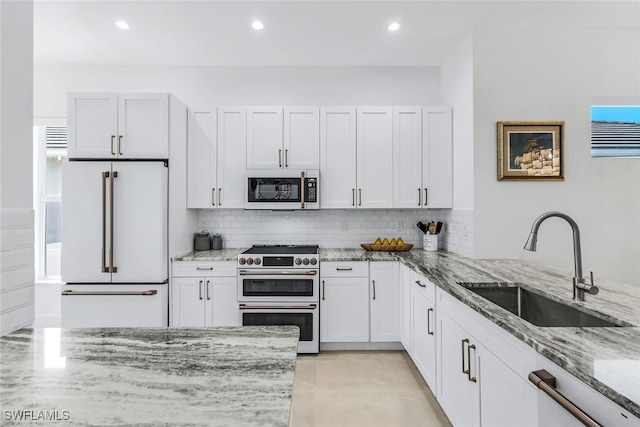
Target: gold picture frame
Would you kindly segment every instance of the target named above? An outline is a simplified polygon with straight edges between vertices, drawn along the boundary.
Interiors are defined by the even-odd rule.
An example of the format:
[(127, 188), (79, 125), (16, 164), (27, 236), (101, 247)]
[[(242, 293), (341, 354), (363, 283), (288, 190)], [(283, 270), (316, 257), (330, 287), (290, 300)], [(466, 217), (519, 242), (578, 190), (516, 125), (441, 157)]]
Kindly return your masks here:
[(498, 151), (497, 155), (498, 171), (498, 180), (533, 180), (556, 181), (564, 180), (564, 121), (498, 121), (497, 126), (497, 133)]

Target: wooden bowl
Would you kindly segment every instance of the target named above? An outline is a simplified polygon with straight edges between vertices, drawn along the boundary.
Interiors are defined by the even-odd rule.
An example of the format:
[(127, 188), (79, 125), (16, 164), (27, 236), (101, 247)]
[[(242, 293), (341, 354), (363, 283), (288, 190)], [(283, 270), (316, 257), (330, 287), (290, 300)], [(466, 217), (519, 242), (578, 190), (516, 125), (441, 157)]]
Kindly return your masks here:
[(384, 251), (389, 252), (402, 251), (406, 251), (410, 250), (413, 246), (412, 244), (392, 245), (386, 245), (364, 244), (364, 243), (360, 245), (364, 249), (368, 251)]

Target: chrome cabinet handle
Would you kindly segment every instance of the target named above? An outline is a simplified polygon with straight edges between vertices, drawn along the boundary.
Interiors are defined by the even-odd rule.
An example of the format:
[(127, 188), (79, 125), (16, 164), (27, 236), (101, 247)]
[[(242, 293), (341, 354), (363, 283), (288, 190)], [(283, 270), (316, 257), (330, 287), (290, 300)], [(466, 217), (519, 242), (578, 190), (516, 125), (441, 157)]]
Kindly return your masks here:
[(106, 180), (109, 176), (109, 172), (102, 172), (102, 272), (106, 273), (110, 271), (109, 270), (106, 265)]
[(352, 188), (352, 206), (355, 206), (355, 188)]
[(121, 152), (121, 148), (122, 138), (123, 138), (122, 135), (118, 135), (118, 153), (119, 155), (123, 155), (122, 150)]
[(421, 287), (426, 288), (426, 285), (424, 285), (418, 280), (416, 280), (415, 283), (419, 285)]
[(322, 300), (325, 300), (325, 293), (326, 295), (325, 288), (325, 282), (326, 281), (322, 280)]
[(218, 190), (218, 205), (221, 206), (222, 204), (221, 192), (222, 190), (220, 187)]
[(199, 300), (203, 300), (202, 292), (202, 288), (203, 282), (201, 279), (199, 282)]
[(376, 298), (376, 291), (375, 280), (372, 280), (373, 290), (373, 300), (377, 299)]
[(422, 189), (418, 188), (418, 206), (421, 206), (421, 190)]
[(278, 151), (279, 163), (279, 167), (282, 168), (282, 149), (279, 149)]
[(434, 311), (433, 308), (429, 308), (427, 311), (427, 331), (428, 335), (434, 335), (433, 329), (432, 331), (431, 329), (431, 325), (430, 318), (431, 318), (430, 314), (433, 314)]
[(111, 153), (112, 155), (116, 155), (115, 150), (114, 152), (114, 147), (115, 135), (111, 135)]
[(207, 300), (211, 300), (209, 290), (210, 281), (208, 279), (206, 282), (206, 298)]
[(465, 343), (469, 344), (469, 339), (463, 339), (462, 342), (462, 373), (468, 375), (470, 370), (465, 368)]
[(601, 427), (601, 425), (569, 400), (563, 395), (556, 390), (556, 378), (545, 370), (537, 370), (529, 373), (528, 378), (534, 385), (540, 389), (586, 426), (593, 427)]
[(109, 268), (111, 273), (117, 273), (117, 268), (114, 264), (114, 192), (115, 194), (114, 185), (114, 179), (118, 177), (118, 171), (112, 171), (110, 178), (110, 244), (109, 263), (110, 267)]
[(477, 380), (475, 376), (471, 377), (471, 349), (473, 349), (475, 354), (476, 345), (469, 345), (467, 348), (467, 352), (469, 367), (467, 372), (468, 380), (471, 382), (477, 382)]
[(425, 194), (424, 199), (424, 206), (427, 206), (428, 204), (428, 190), (426, 187), (424, 190)]
[(289, 167), (288, 166), (288, 149), (285, 149), (285, 168)]
[(212, 188), (211, 193), (211, 202), (212, 206), (215, 206), (215, 188)]

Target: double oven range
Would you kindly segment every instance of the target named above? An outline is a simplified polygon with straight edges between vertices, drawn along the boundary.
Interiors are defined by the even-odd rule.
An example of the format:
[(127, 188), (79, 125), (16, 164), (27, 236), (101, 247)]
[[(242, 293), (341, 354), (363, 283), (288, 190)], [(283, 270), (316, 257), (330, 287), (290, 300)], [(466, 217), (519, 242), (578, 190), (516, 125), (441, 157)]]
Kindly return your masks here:
[(243, 326), (266, 325), (297, 325), (300, 329), (298, 353), (319, 353), (319, 253), (318, 246), (287, 246), (283, 245), (267, 246), (254, 246), (238, 256), (238, 300)]

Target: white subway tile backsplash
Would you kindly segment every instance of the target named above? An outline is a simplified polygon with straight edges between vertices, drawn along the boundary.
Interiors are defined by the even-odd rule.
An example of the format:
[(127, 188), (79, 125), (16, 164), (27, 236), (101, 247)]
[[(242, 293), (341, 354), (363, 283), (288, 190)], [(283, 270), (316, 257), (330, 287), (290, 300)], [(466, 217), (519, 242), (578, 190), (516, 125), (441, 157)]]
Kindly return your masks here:
[[(377, 237), (402, 237), (405, 242), (413, 244), (415, 248), (422, 248), (422, 233), (416, 226), (417, 221), (441, 221), (445, 223), (440, 243), (441, 248), (471, 256), (473, 251), (472, 228), (473, 214), (472, 210), (439, 209), (435, 210), (324, 210), (284, 212), (280, 211), (230, 210), (200, 210), (198, 224), (208, 223), (208, 232), (222, 234), (224, 247), (233, 248), (249, 247), (254, 244), (317, 244), (321, 247), (330, 248), (334, 247), (357, 248), (363, 243), (373, 242)], [(402, 230), (398, 230), (398, 221), (402, 221)], [(346, 230), (342, 228), (346, 223)]]

